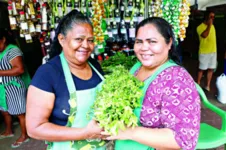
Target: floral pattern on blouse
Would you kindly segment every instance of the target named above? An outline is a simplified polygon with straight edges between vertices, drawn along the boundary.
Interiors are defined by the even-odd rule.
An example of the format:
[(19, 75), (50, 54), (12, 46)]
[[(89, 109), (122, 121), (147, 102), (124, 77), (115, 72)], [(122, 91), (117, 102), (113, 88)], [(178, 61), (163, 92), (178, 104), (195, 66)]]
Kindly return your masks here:
[(166, 69), (157, 76), (149, 86), (148, 88), (143, 102), (140, 119), (142, 126), (150, 128), (168, 128), (174, 131), (175, 139), (182, 149), (190, 150), (195, 149), (197, 142), (199, 134), (200, 124), (200, 98), (198, 93), (196, 89), (195, 83), (193, 79), (187, 71), (183, 68), (179, 66), (174, 66)]

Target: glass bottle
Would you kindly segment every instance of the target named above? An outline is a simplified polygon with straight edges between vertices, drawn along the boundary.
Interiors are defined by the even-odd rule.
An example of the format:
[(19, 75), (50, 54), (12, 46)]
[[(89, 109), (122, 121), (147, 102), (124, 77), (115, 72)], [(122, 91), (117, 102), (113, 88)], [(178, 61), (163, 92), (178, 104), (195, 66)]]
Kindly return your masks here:
[(122, 18), (123, 18), (125, 9), (125, 6), (124, 1), (121, 1), (120, 5), (121, 17)]
[(45, 50), (46, 50), (46, 54), (49, 54), (50, 50), (50, 39), (48, 33), (44, 40)]
[(26, 43), (32, 43), (33, 41), (30, 33), (27, 33), (23, 36), (25, 36), (25, 39)]
[(72, 10), (72, 4), (71, 0), (67, 0), (65, 14), (63, 15), (66, 15), (68, 13)]
[(35, 15), (36, 17), (35, 10), (32, 0), (29, 0), (29, 1), (28, 5), (30, 10), (30, 14), (28, 15), (30, 15), (32, 20), (35, 21), (36, 21), (36, 19)]
[(48, 31), (48, 27), (47, 24), (48, 26), (47, 22), (48, 24), (47, 16), (47, 7), (46, 3), (43, 3), (42, 6), (42, 10), (41, 14), (42, 18), (41, 21), (42, 19), (42, 30), (46, 31), (47, 29)]
[(121, 21), (119, 9), (116, 9), (115, 12), (115, 22), (120, 23)]
[(79, 4), (79, 0), (75, 0), (74, 5), (74, 9), (77, 9), (75, 10), (80, 11), (79, 6), (80, 8)]
[(122, 20), (121, 25), (120, 32), (122, 44), (124, 42), (128, 42), (127, 30), (124, 20)]
[(61, 18), (63, 15), (63, 5), (61, 0), (58, 0), (57, 7), (58, 16)]
[(13, 15), (12, 5), (10, 6), (9, 4), (8, 8), (8, 12), (9, 16), (8, 15), (9, 19), (10, 25), (11, 30), (16, 30), (17, 28), (17, 24), (16, 19)]
[(136, 0), (136, 1), (135, 5), (136, 9), (140, 10), (140, 0)]
[(38, 14), (37, 17), (37, 23), (35, 27), (36, 29), (36, 35), (39, 36), (41, 32), (41, 14)]
[(130, 11), (134, 10), (133, 9), (133, 0), (129, 0), (128, 3), (128, 8), (126, 8)]
[(32, 43), (33, 41), (30, 33), (29, 30), (27, 21), (25, 19), (25, 15), (24, 11), (20, 11), (20, 28), (21, 26), (20, 35), (21, 37), (25, 37), (26, 44), (27, 43)]
[(11, 6), (12, 8), (12, 0), (8, 0), (8, 6)]
[(24, 35), (28, 33), (28, 25), (26, 21), (25, 20), (25, 15), (24, 11), (20, 11), (20, 23), (21, 33), (19, 33)]
[(32, 21), (30, 21), (28, 22), (29, 32), (32, 37), (34, 37), (36, 34), (36, 32), (34, 24)]
[(31, 14), (30, 9), (27, 2), (26, 2), (24, 6), (25, 16), (26, 20), (30, 20), (30, 16)]
[(112, 25), (114, 21), (114, 16), (112, 10), (109, 15), (108, 22), (110, 22)]
[(129, 41), (133, 41), (134, 43), (135, 39), (135, 29), (134, 22), (132, 21), (130, 22), (129, 33)]
[(116, 22), (114, 20), (112, 30), (113, 38), (116, 39), (118, 38), (118, 27)]
[(111, 50), (115, 52), (118, 51), (119, 51), (120, 47), (119, 44), (120, 41), (118, 33), (118, 26), (116, 22), (114, 20), (113, 25), (112, 31), (113, 35), (113, 40)]
[(17, 22), (15, 16), (9, 16), (9, 18), (10, 26), (11, 30), (16, 30), (17, 28)]
[(89, 11), (88, 16), (90, 18), (92, 18), (93, 10), (92, 5), (93, 7), (92, 1), (89, 1), (88, 3), (88, 7)]
[(134, 13), (133, 18), (133, 20), (132, 20), (136, 26), (138, 24), (138, 20), (137, 9)]
[(41, 8), (39, 7), (37, 7), (36, 12), (37, 13), (36, 16), (39, 15), (41, 15)]
[(13, 16), (17, 16), (18, 14), (16, 7), (16, 3), (15, 0), (12, 1), (12, 6)]
[(54, 28), (56, 29), (59, 23), (60, 19), (60, 18), (57, 13), (55, 13), (54, 22)]
[(8, 7), (8, 12), (9, 16), (12, 16), (13, 14), (12, 6), (8, 6), (7, 9)]
[(144, 14), (143, 10), (140, 9), (138, 16), (138, 23), (142, 21), (144, 18)]
[(85, 16), (87, 11), (86, 8), (86, 1), (85, 0), (81, 0), (81, 10), (80, 10)]
[(128, 9), (127, 8), (125, 15), (125, 20), (124, 18), (125, 22), (125, 23), (129, 23), (130, 21), (130, 13)]
[(110, 22), (107, 23), (107, 28), (108, 36), (109, 38), (113, 38), (112, 27)]
[[(17, 10), (21, 11), (22, 10), (21, 1), (22, 0), (15, 0), (15, 5)], [(22, 1), (22, 4), (24, 4), (24, 1)]]

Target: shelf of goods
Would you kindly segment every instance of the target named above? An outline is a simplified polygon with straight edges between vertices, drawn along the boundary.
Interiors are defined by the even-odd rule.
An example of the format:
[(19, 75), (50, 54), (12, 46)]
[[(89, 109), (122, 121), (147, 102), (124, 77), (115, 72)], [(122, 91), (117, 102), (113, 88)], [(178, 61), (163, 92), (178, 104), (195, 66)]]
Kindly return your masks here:
[(101, 54), (102, 58), (98, 57), (97, 58), (103, 59), (117, 51), (125, 51), (129, 56), (132, 52), (135, 36), (135, 28), (137, 24), (145, 18), (155, 16), (164, 18), (172, 25), (176, 40), (184, 40), (190, 12), (190, 5), (188, 0), (8, 0), (8, 11), (11, 30), (20, 30), (20, 37), (25, 39), (27, 43), (32, 43), (35, 38), (39, 39), (41, 44), (43, 56), (48, 56), (49, 52), (49, 48), (55, 34), (54, 30), (57, 26), (61, 18), (73, 9), (80, 11), (85, 15), (89, 17), (93, 24), (94, 28), (95, 44), (96, 44), (93, 57)]

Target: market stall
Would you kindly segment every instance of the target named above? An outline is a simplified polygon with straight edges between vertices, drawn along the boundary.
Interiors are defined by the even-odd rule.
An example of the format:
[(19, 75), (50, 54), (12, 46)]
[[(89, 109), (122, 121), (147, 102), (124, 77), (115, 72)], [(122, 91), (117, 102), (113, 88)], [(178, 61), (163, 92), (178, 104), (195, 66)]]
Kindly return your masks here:
[(108, 58), (108, 55), (112, 55), (118, 51), (124, 51), (129, 55), (133, 53), (133, 45), (135, 37), (135, 28), (137, 24), (145, 18), (153, 16), (162, 17), (166, 19), (172, 26), (177, 39), (184, 40), (190, 12), (190, 5), (188, 0), (122, 0), (124, 1), (116, 0), (59, 0), (55, 1), (49, 0), (8, 0), (8, 11), (11, 30), (18, 30), (20, 37), (27, 43), (31, 43), (36, 39), (40, 40), (42, 54), (44, 58), (44, 62), (48, 60), (50, 45), (54, 37), (55, 33), (54, 33), (60, 19), (73, 9), (76, 9), (89, 17), (93, 23), (94, 27), (95, 44), (96, 45), (93, 57), (102, 60)]

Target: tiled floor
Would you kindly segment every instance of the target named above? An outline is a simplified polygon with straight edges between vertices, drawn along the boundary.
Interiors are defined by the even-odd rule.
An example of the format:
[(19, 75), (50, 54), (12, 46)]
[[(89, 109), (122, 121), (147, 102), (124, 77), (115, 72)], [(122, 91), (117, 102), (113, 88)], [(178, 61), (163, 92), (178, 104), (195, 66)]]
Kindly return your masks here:
[[(202, 111), (201, 116), (201, 120), (202, 122), (206, 122), (218, 128), (222, 127), (221, 126), (221, 121), (219, 117), (215, 114), (209, 110), (203, 107), (201, 111)], [(214, 75), (211, 87), (211, 92), (206, 93), (206, 94), (208, 98), (211, 102), (212, 103), (225, 110), (226, 110), (226, 105), (220, 104), (217, 100), (215, 96), (215, 95), (217, 92), (215, 85), (216, 77), (220, 75), (222, 71), (220, 67)], [(45, 149), (45, 145), (43, 141), (40, 141), (32, 139), (27, 143), (16, 149), (19, 150), (43, 150)], [(13, 126), (15, 132), (15, 136), (12, 138), (11, 138), (0, 140), (0, 150), (9, 150), (11, 149), (10, 146), (18, 137), (20, 133), (19, 125), (18, 124)], [(184, 60), (184, 66), (190, 73), (194, 78), (195, 79), (196, 79), (197, 67), (198, 63), (196, 60), (188, 59), (186, 60)], [(0, 123), (0, 131), (3, 131), (4, 127), (3, 123)], [(217, 150), (223, 150), (223, 147), (218, 147), (220, 148), (214, 149)], [(204, 76), (202, 83), (200, 84), (204, 86), (204, 81), (205, 77)]]

